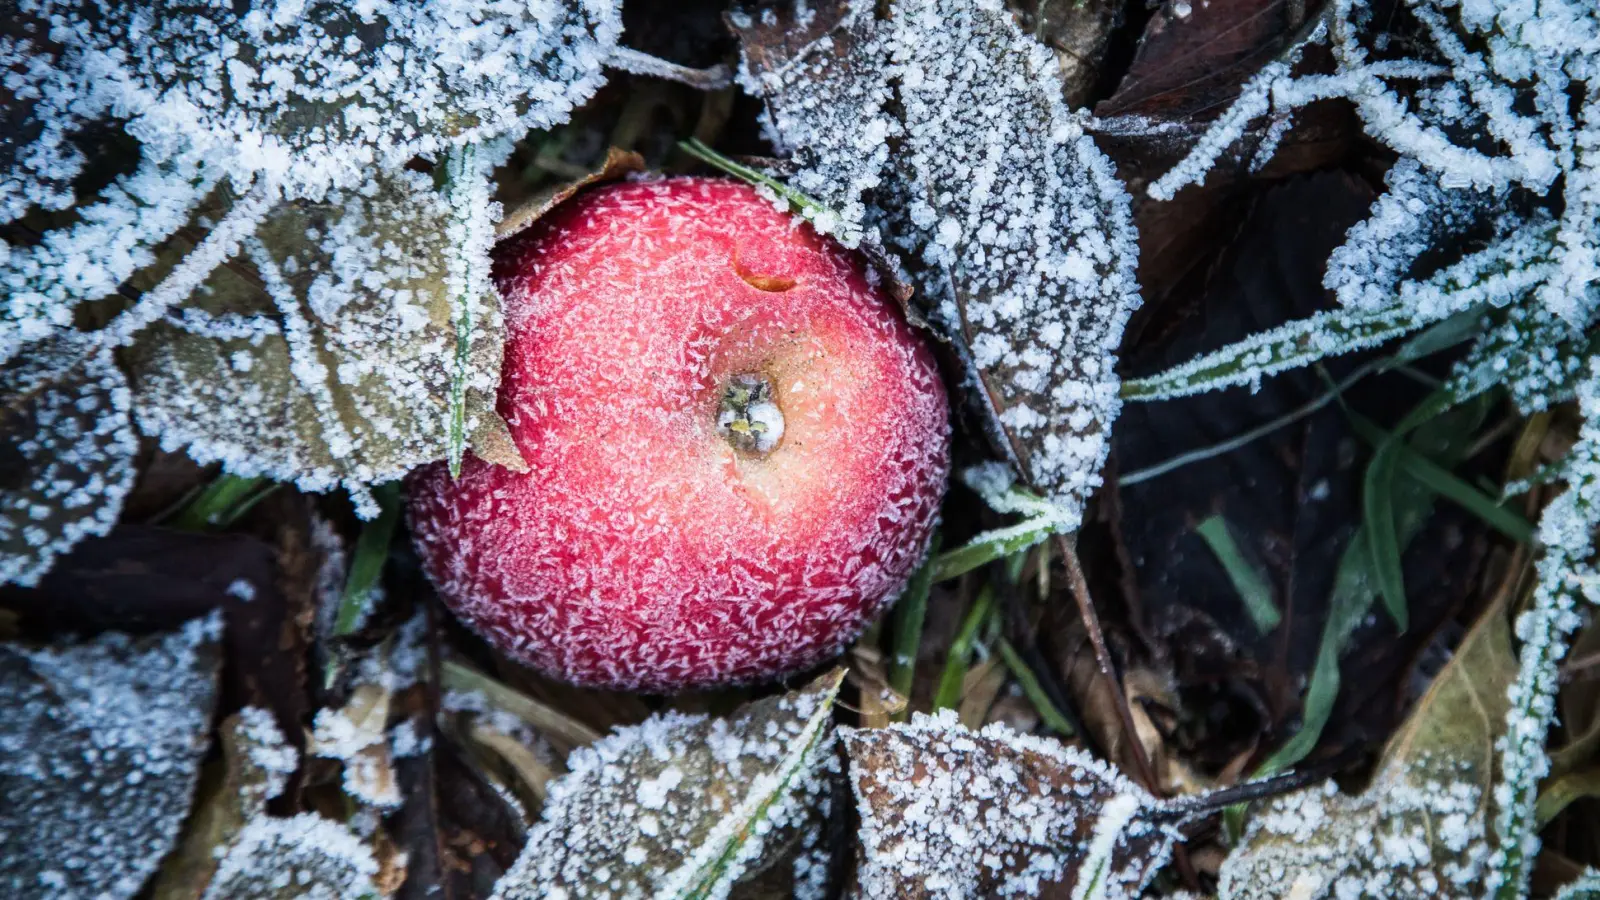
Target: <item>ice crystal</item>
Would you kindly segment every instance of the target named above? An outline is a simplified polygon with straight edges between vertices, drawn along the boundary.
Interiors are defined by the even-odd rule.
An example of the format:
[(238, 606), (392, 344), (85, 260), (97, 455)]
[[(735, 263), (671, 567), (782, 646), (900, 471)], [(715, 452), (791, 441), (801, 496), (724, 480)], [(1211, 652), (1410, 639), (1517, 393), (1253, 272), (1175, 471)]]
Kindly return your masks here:
[(1128, 316), (1138, 302), (1134, 271), (1137, 250), (1126, 195), (1107, 162), (1060, 99), (1058, 66), (1048, 49), (1019, 30), (999, 0), (898, 0), (880, 20), (871, 3), (840, 4), (828, 14), (749, 17), (735, 20), (744, 48), (741, 82), (767, 101), (767, 126), (780, 147), (792, 149), (799, 167), (790, 185), (822, 202), (823, 210), (808, 210), (815, 225), (851, 245), (884, 242), (905, 252), (931, 319), (962, 349), (1000, 445), (1023, 474), (1074, 522), (1099, 481), (1109, 427), (1119, 409), (1113, 356)]
[[(486, 260), (486, 246), (453, 247), (460, 219), (492, 221), (496, 211), (485, 195), (470, 213), (460, 212), (420, 173), (403, 170), (375, 177), (360, 190), (332, 190), (324, 203), (293, 202), (275, 208), (243, 245), (241, 266), (216, 266), (183, 309), (167, 315), (139, 337), (130, 369), (138, 424), (170, 449), (185, 448), (199, 462), (221, 461), (234, 474), (293, 480), (308, 491), (357, 486), (398, 478), (412, 467), (445, 455), (452, 382), (461, 376), (464, 393), (477, 401), (473, 418), (463, 420), (469, 432), (491, 413), (482, 399), (493, 395), (503, 337), (494, 293), (460, 256), (468, 252)], [(460, 367), (455, 354), (458, 332), (469, 341)], [(471, 328), (457, 329), (460, 315), (470, 315)]]
[(860, 896), (867, 898), (925, 897), (934, 898), (1069, 896), (1075, 900), (1136, 897), (1169, 856), (1183, 814), (1132, 784), (1103, 762), (1049, 740), (1016, 733), (997, 723), (975, 733), (962, 727), (954, 711), (945, 710), (934, 716), (915, 715), (911, 723), (883, 729), (847, 731), (843, 737), (851, 759), (850, 774), (861, 818)]
[[(398, 0), (178, 5), (116, 0), (23, 0), (8, 7), (0, 58), (0, 221), (71, 209), (30, 243), (0, 242), (0, 366), (25, 352), (62, 364), (29, 374), (35, 394), (0, 394), (7, 407), (57, 408), (80, 387), (84, 358), (99, 378), (102, 353), (137, 342), (137, 422), (170, 448), (185, 446), (201, 462), (221, 461), (235, 474), (271, 476), (316, 491), (343, 485), (371, 512), (366, 486), (446, 454), (457, 460), (470, 439), (480, 438), (494, 462), (518, 463), (492, 410), (500, 343), (497, 303), (486, 272), (494, 219), (487, 173), (527, 129), (556, 125), (599, 87), (621, 30), (617, 0)], [(36, 578), (56, 552), (116, 518), (121, 488), (109, 478), (97, 504), (80, 491), (29, 500), (65, 503), (59, 511), (35, 501), (23, 526), (9, 507), (0, 526), (5, 578)], [(98, 188), (81, 147), (119, 128), (139, 143), (135, 169)], [(419, 155), (441, 163), (448, 176), (442, 193), (406, 164)], [(84, 304), (109, 300), (95, 310), (123, 308), (99, 331), (82, 332)], [(121, 442), (110, 442), (95, 470), (122, 473)], [(94, 432), (125, 434), (126, 408), (115, 408)], [(47, 342), (75, 344), (70, 356), (38, 351)], [(79, 452), (62, 465), (89, 472)], [(11, 545), (26, 539), (26, 558)]]
[[(727, 720), (672, 712), (655, 715), (640, 725), (620, 728), (597, 743), (574, 751), (567, 760), (569, 774), (550, 783), (542, 822), (532, 830), (520, 857), (496, 888), (496, 900), (606, 896), (616, 898), (725, 897), (735, 881), (782, 862), (777, 856), (793, 838), (817, 850), (816, 832), (826, 815), (828, 768), (832, 760), (831, 710), (842, 674), (836, 671), (798, 692), (751, 703)], [(814, 896), (827, 871), (810, 853), (791, 863), (799, 896)]]
[(50, 897), (59, 900), (115, 900), (134, 896), (172, 848), (189, 809), (200, 765), (208, 746), (212, 708), (217, 695), (220, 618), (214, 614), (171, 633), (138, 639), (114, 632), (83, 643), (34, 648), (16, 644), (0, 644), (0, 892), (11, 897)]
[[(134, 477), (133, 457), (139, 447), (130, 422), (131, 399), (126, 380), (107, 350), (93, 351), (84, 359), (77, 345), (69, 343), (18, 361), (0, 372), (0, 399), (11, 408), (0, 407), (0, 436), (12, 449), (5, 478), (0, 481), (0, 583), (34, 584), (60, 554), (85, 537), (103, 535), (113, 527)], [(76, 363), (64, 378), (50, 380), (66, 360)]]
[(130, 118), (126, 130), (149, 148), (188, 142), (239, 184), (262, 178), (280, 184), (290, 196), (317, 198), (330, 187), (356, 187), (369, 169), (394, 170), (416, 155), (436, 155), (448, 148), (560, 123), (603, 83), (603, 66), (621, 32), (619, 5), (615, 0), (379, 0), (358, 4), (315, 2), (173, 5), (122, 0), (20, 0), (21, 12), (50, 22), (49, 39), (64, 46), (64, 68), (85, 73), (84, 84), (101, 107), (113, 107)]

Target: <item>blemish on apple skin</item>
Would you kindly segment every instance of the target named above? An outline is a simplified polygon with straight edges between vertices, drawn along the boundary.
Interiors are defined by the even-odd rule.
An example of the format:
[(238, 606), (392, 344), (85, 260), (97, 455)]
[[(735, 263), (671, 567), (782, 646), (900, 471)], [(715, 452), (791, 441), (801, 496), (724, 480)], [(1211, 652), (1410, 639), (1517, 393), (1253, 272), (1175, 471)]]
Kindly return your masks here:
[(748, 269), (735, 257), (732, 262), (736, 274), (745, 282), (755, 288), (764, 292), (774, 293), (788, 291), (795, 287), (798, 283), (795, 278), (779, 275), (767, 275), (759, 274)]

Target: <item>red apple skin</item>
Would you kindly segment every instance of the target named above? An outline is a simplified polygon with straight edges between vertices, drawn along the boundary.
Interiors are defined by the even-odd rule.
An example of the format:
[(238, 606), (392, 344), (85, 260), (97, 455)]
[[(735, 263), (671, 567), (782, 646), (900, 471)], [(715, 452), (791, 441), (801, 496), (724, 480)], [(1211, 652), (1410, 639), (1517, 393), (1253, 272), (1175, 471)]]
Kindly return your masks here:
[[(739, 183), (707, 178), (675, 178), (594, 188), (496, 249), (495, 281), (503, 297), (508, 337), (498, 408), (532, 471), (522, 475), (469, 457), (455, 482), (440, 463), (418, 471), (410, 486), (410, 522), (425, 568), (454, 612), (499, 649), (555, 677), (586, 686), (655, 691), (763, 680), (805, 669), (839, 652), (896, 596), (927, 551), (949, 469), (947, 399), (928, 349), (854, 256)], [(737, 450), (717, 427), (728, 379), (747, 373), (767, 379), (785, 421), (782, 441), (765, 457)]]

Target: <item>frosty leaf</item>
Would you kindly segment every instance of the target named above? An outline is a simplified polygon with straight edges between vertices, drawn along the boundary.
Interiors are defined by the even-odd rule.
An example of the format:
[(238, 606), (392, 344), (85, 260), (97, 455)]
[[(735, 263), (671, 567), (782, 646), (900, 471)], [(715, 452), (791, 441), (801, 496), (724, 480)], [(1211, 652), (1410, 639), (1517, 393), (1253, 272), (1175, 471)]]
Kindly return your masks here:
[(1221, 898), (1336, 898), (1420, 896), (1474, 898), (1482, 896), (1490, 857), (1488, 826), (1495, 761), (1495, 740), (1509, 707), (1506, 689), (1516, 674), (1504, 608), (1498, 604), (1485, 613), (1385, 749), (1371, 785), (1356, 797), (1339, 794), (1332, 783), (1274, 799), (1253, 819), (1240, 847), (1229, 856), (1221, 871)]
[(359, 803), (382, 810), (390, 810), (400, 805), (401, 799), (391, 760), (386, 729), (392, 693), (388, 685), (364, 683), (356, 687), (347, 703), (339, 709), (326, 708), (318, 711), (307, 750), (310, 755), (339, 760), (343, 763), (343, 785), (346, 795)]
[(835, 3), (789, 16), (734, 17), (744, 48), (741, 83), (766, 99), (771, 130), (800, 166), (790, 184), (834, 212), (812, 216), (813, 224), (853, 246), (880, 232), (888, 245), (905, 250), (932, 319), (963, 350), (998, 442), (1029, 481), (1074, 520), (1099, 479), (1107, 431), (1119, 408), (1112, 357), (1138, 294), (1132, 273), (1136, 251), (1127, 196), (1076, 117), (1061, 103), (1057, 65), (1047, 48), (1020, 32), (999, 1), (900, 0), (885, 19), (875, 19), (871, 3)]
[(227, 847), (249, 818), (263, 813), (267, 800), (279, 794), (299, 764), (299, 752), (286, 743), (270, 712), (258, 707), (246, 707), (220, 725), (219, 732), (223, 755), (221, 779), (204, 778), (200, 797), (186, 825), (182, 845), (167, 859), (151, 888), (151, 900), (196, 900), (205, 892)]
[[(0, 371), (0, 581), (34, 585), (58, 556), (86, 537), (106, 534), (115, 523), (135, 475), (133, 458), (139, 446), (129, 419), (131, 401), (126, 380), (105, 349), (80, 360), (75, 344), (66, 342), (29, 356)], [(71, 368), (65, 360), (77, 360)]]
[(63, 334), (71, 328), (77, 305), (112, 295), (138, 270), (155, 262), (155, 246), (180, 227), (215, 184), (218, 175), (206, 166), (199, 154), (188, 152), (163, 160), (143, 159), (135, 171), (119, 178), (102, 191), (98, 201), (75, 210), (76, 222), (46, 233), (32, 246), (10, 246), (0, 240), (0, 287), (6, 299), (0, 309), (0, 363), (15, 356), (25, 345)]
[[(550, 784), (542, 822), (532, 830), (517, 862), (496, 887), (496, 900), (527, 900), (584, 896), (603, 884), (617, 898), (724, 898), (736, 883), (777, 863), (779, 855), (796, 836), (805, 850), (821, 851), (810, 813), (825, 806), (833, 702), (844, 673), (835, 670), (800, 691), (754, 702), (726, 720), (671, 712), (656, 715), (640, 725), (625, 727), (568, 757), (569, 774)], [(797, 894), (811, 897), (828, 873), (808, 852), (794, 863)]]
[(1585, 870), (1577, 879), (1566, 885), (1555, 895), (1554, 900), (1593, 900), (1600, 897), (1600, 871), (1591, 868)]
[(621, 32), (616, 0), (538, 0), (524, 4), (478, 0), (397, 0), (353, 5), (339, 2), (198, 4), (176, 5), (129, 0), (23, 0), (22, 9), (54, 20), (52, 34), (86, 57), (89, 70), (100, 73), (94, 88), (132, 116), (128, 131), (145, 143), (160, 146), (181, 135), (209, 154), (221, 168), (243, 181), (259, 171), (294, 196), (317, 198), (329, 187), (354, 187), (366, 170), (395, 170), (413, 156), (561, 123), (605, 81), (602, 66)]
[(34, 649), (14, 644), (0, 645), (0, 892), (12, 897), (123, 898), (133, 897), (173, 846), (190, 805), (199, 766), (207, 748), (212, 709), (217, 693), (220, 616), (190, 622), (177, 632), (143, 638), (111, 633), (84, 643)]
[(104, 103), (84, 102), (89, 94), (82, 67), (64, 59), (62, 48), (50, 39), (47, 23), (8, 4), (4, 21), (0, 21), (0, 119), (0, 197), (0, 222), (18, 218), (30, 207), (56, 211), (70, 206), (75, 198), (71, 181), (81, 173), (86, 158), (70, 140), (89, 118), (104, 113)]
[(574, 180), (557, 184), (541, 191), (504, 215), (495, 227), (495, 240), (504, 240), (528, 228), (552, 209), (588, 187), (620, 179), (631, 173), (645, 170), (645, 161), (637, 152), (607, 148), (606, 155), (599, 168)]
[(986, 896), (1101, 898), (1135, 898), (1168, 857), (1185, 814), (1154, 798), (1099, 760), (1050, 740), (1018, 734), (997, 723), (975, 733), (962, 727), (953, 709), (934, 716), (915, 715), (911, 724), (844, 732), (852, 782), (862, 821), (858, 895), (865, 898), (962, 898)]
[(299, 759), (267, 711), (248, 707), (222, 726), (226, 771), (222, 785), (192, 823), (184, 854), (162, 875), (160, 900), (193, 895), (193, 887), (207, 883), (202, 900), (373, 900), (381, 895), (374, 881), (380, 867), (369, 846), (342, 824), (307, 812), (284, 819), (266, 815), (266, 802), (282, 792)]
[(1123, 398), (1135, 400), (1165, 400), (1222, 388), (1259, 383), (1260, 378), (1336, 355), (1372, 347), (1420, 328), (1430, 321), (1402, 303), (1372, 311), (1333, 310), (1292, 322), (1258, 334), (1155, 375), (1128, 381), (1122, 387)]
[(466, 361), (466, 433), (490, 432), (499, 422), (492, 409), (503, 339), (496, 295), (473, 268), (488, 265), (483, 241), (459, 249), (451, 242), (468, 231), (485, 236), (498, 210), (486, 201), (464, 211), (420, 173), (404, 170), (376, 177), (361, 191), (331, 191), (325, 203), (293, 202), (279, 206), (261, 223), (239, 259), (214, 270), (187, 305), (144, 332), (136, 344), (131, 368), (137, 421), (171, 450), (184, 445), (198, 462), (222, 461), (233, 474), (295, 481), (307, 491), (360, 486), (397, 478), (416, 465), (445, 456), (451, 418), (449, 398), (458, 363), (455, 349), (460, 300), (469, 306), (471, 342)]

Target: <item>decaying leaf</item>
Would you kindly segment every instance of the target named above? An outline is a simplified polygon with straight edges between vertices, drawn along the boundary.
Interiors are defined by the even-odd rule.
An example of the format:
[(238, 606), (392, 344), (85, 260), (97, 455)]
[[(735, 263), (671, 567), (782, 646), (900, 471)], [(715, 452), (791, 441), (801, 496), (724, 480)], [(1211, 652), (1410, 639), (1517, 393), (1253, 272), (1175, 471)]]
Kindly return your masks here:
[(83, 643), (34, 648), (16, 644), (0, 644), (0, 893), (13, 897), (126, 898), (134, 896), (172, 848), (190, 806), (199, 768), (208, 746), (212, 711), (217, 693), (221, 618), (214, 614), (170, 633), (138, 638), (114, 632)]
[(1060, 73), (1050, 51), (1019, 30), (999, 0), (897, 0), (880, 20), (872, 3), (842, 3), (731, 17), (743, 45), (742, 84), (766, 100), (769, 125), (799, 166), (790, 183), (827, 207), (806, 211), (816, 226), (853, 246), (878, 237), (905, 253), (930, 319), (962, 350), (997, 442), (1027, 479), (1076, 522), (1086, 498), (1099, 483), (1109, 427), (1119, 409), (1113, 356), (1128, 316), (1139, 300), (1133, 272), (1137, 251), (1126, 192), (1060, 95)]
[(0, 584), (12, 582), (33, 586), (59, 555), (85, 537), (107, 534), (115, 523), (134, 478), (133, 457), (139, 446), (130, 423), (131, 398), (126, 380), (107, 351), (98, 351), (58, 376), (57, 358), (73, 354), (71, 343), (44, 353), (36, 352), (0, 372)]
[(202, 900), (371, 900), (384, 895), (375, 881), (381, 869), (371, 847), (343, 824), (308, 812), (281, 819), (265, 814), (266, 801), (281, 793), (299, 758), (267, 711), (248, 707), (223, 727), (227, 770), (223, 788), (201, 814), (212, 838), (213, 869)]
[(530, 3), (501, 3), (490, 0), (382, 0), (354, 5), (342, 2), (169, 4), (123, 0), (22, 0), (22, 10), (52, 22), (51, 37), (67, 46), (66, 69), (94, 73), (92, 96), (127, 112), (129, 132), (147, 144), (165, 148), (186, 141), (207, 152), (217, 166), (243, 182), (258, 173), (284, 186), (292, 196), (318, 197), (330, 186), (354, 187), (370, 168), (394, 170), (416, 155), (561, 122), (605, 81), (602, 67), (622, 31), (617, 0), (542, 0)]
[(1504, 607), (1498, 603), (1485, 614), (1432, 684), (1402, 728), (1390, 739), (1370, 786), (1359, 796), (1342, 795), (1332, 783), (1276, 798), (1253, 818), (1243, 842), (1221, 867), (1220, 897), (1243, 900), (1294, 897), (1298, 900), (1406, 897), (1471, 898), (1482, 896), (1492, 850), (1488, 829), (1497, 740), (1509, 708), (1507, 690), (1517, 673)]
[[(467, 434), (491, 427), (503, 337), (494, 291), (468, 292), (452, 269), (454, 212), (450, 201), (421, 173), (403, 170), (375, 177), (363, 190), (330, 192), (325, 203), (289, 202), (270, 213), (234, 263), (215, 269), (185, 309), (146, 330), (136, 346), (130, 369), (137, 421), (170, 448), (185, 446), (199, 462), (222, 461), (232, 473), (296, 481), (305, 490), (352, 488), (397, 478), (417, 465), (445, 456), (450, 422), (449, 396), (456, 369), (455, 301), (463, 296), (473, 303), (467, 369)], [(471, 214), (483, 220), (485, 234), (499, 210), (485, 198)]]
[(505, 214), (495, 227), (496, 240), (503, 240), (523, 231), (556, 206), (588, 187), (613, 181), (645, 169), (645, 161), (638, 152), (611, 147), (607, 149), (605, 157), (599, 168), (571, 181), (562, 182), (540, 191)]
[[(809, 812), (828, 803), (826, 770), (832, 757), (831, 710), (844, 672), (835, 670), (802, 690), (752, 703), (727, 719), (671, 712), (659, 714), (637, 726), (622, 727), (595, 744), (574, 751), (567, 761), (570, 774), (550, 783), (542, 823), (533, 829), (518, 861), (496, 887), (497, 900), (527, 900), (589, 896), (601, 885), (615, 898), (723, 898), (737, 883), (779, 863), (800, 831), (812, 823)], [(816, 835), (800, 833), (801, 854), (793, 863), (796, 896), (817, 897), (829, 874)]]
[(1168, 858), (1184, 811), (1154, 798), (1101, 761), (1051, 740), (1018, 734), (997, 723), (975, 732), (963, 727), (952, 709), (934, 716), (916, 715), (910, 724), (844, 732), (852, 783), (862, 821), (858, 889), (863, 898), (965, 898), (985, 896), (1108, 898), (1135, 898)]

